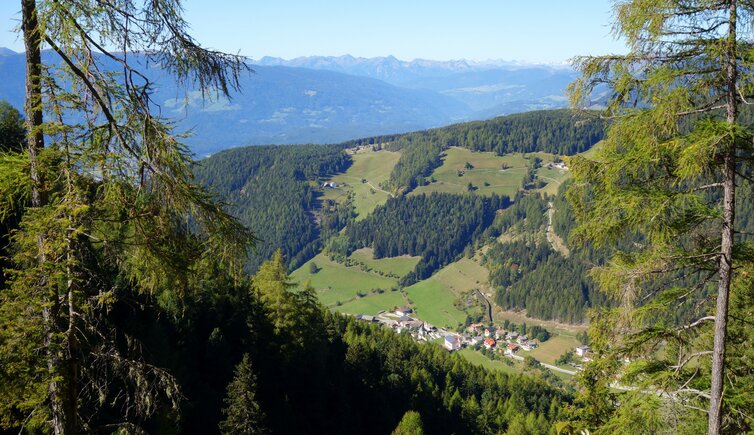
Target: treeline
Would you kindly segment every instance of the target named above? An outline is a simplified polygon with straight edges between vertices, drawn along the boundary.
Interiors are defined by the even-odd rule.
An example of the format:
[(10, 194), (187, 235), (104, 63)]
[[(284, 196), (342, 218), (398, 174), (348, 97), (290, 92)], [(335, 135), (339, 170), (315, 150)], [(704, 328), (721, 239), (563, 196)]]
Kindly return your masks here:
[(577, 113), (567, 110), (546, 110), (529, 112), (500, 117), (489, 120), (464, 123), (429, 130), (398, 135), (387, 135), (368, 138), (347, 142), (344, 146), (369, 145), (382, 145), (388, 149), (402, 152), (401, 158), (391, 174), (386, 186), (396, 191), (400, 189), (409, 191), (425, 183), (432, 170), (441, 164), (440, 153), (451, 146), (467, 148), (476, 151), (490, 151), (500, 155), (512, 153), (546, 152), (559, 155), (573, 155), (587, 150), (604, 137), (604, 122), (593, 112), (581, 112)]
[[(314, 212), (318, 205), (316, 188), (320, 179), (346, 170), (351, 163), (351, 158), (343, 150), (343, 146), (329, 145), (299, 145), (295, 146), (266, 146), (239, 148), (224, 151), (199, 162), (194, 170), (197, 181), (217, 194), (219, 198), (228, 205), (227, 209), (243, 223), (251, 229), (260, 241), (249, 261), (249, 270), (254, 271), (262, 261), (269, 258), (277, 246), (282, 249), (291, 267), (296, 267), (315, 255), (321, 249), (319, 237), (320, 231), (314, 219)], [(322, 220), (325, 229), (337, 231), (345, 225), (350, 209), (332, 207), (323, 211), (325, 215)]]
[(358, 248), (373, 247), (375, 258), (391, 257), (403, 255), (422, 256), (421, 260), (412, 271), (402, 279), (401, 284), (406, 285), (428, 278), (434, 271), (455, 260), (472, 240), (480, 235), (493, 220), (497, 210), (504, 209), (510, 205), (509, 197), (493, 195), (488, 197), (469, 194), (460, 195), (443, 193), (433, 193), (428, 195), (402, 196), (390, 199), (365, 219), (347, 226), (344, 236), (332, 240), (330, 251), (346, 256)]
[(529, 335), (529, 338), (538, 340), (541, 342), (545, 342), (551, 337), (551, 333), (544, 327), (536, 325), (527, 326), (526, 321), (519, 325), (505, 318), (503, 325), (504, 330), (517, 332), (523, 335)]
[(185, 300), (185, 314), (179, 318), (151, 315), (151, 304), (120, 304), (114, 314), (147, 352), (149, 362), (177, 374), (183, 399), (179, 415), (165, 411), (143, 425), (151, 433), (218, 433), (247, 433), (242, 431), (253, 427), (253, 433), (344, 434), (389, 434), (409, 410), (419, 412), (426, 433), (439, 434), (466, 433), (550, 433), (554, 422), (563, 419), (564, 406), (572, 401), (569, 395), (536, 378), (482, 369), (434, 344), (420, 344), (407, 336), (328, 311), (319, 305), (311, 289), (298, 290), (289, 282), (281, 256), (277, 254), (260, 268), (251, 282), (235, 286), (216, 277), (205, 283), (204, 291)]

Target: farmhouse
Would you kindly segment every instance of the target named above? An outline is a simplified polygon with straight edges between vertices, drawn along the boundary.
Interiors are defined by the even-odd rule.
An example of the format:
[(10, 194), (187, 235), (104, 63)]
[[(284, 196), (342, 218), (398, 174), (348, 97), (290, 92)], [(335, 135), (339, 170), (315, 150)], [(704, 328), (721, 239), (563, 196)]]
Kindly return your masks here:
[(525, 341), (520, 343), (521, 349), (526, 350), (524, 351), (529, 351), (537, 347), (537, 345), (536, 341), (532, 340), (527, 340)]
[(322, 187), (325, 188), (336, 188), (338, 187), (337, 183), (333, 182), (325, 182)]
[(495, 346), (496, 343), (494, 339), (490, 338), (486, 338), (484, 341), (484, 344), (485, 348), (490, 349)]
[(483, 326), (483, 324), (481, 323), (475, 323), (470, 325), (469, 324), (468, 331), (471, 332), (477, 332), (482, 330)]
[(460, 349), (461, 345), (461, 341), (459, 337), (455, 335), (446, 335), (444, 338), (444, 345), (447, 350), (452, 351)]
[(580, 346), (575, 349), (576, 355), (582, 358), (585, 358), (590, 350), (589, 346), (583, 345), (581, 346)]
[(518, 351), (519, 347), (516, 343), (509, 343), (507, 346), (506, 354), (512, 355), (516, 352)]
[(395, 313), (396, 315), (401, 316), (406, 316), (414, 312), (413, 311), (410, 307), (403, 306), (403, 307), (396, 308)]

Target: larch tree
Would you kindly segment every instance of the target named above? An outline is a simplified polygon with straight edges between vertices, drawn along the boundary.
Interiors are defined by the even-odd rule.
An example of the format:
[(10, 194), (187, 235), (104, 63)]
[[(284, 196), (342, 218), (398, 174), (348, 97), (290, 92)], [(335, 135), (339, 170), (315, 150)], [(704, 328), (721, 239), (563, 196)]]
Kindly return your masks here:
[[(681, 426), (680, 411), (704, 412), (709, 434), (751, 426), (751, 411), (725, 399), (724, 394), (744, 387), (726, 374), (726, 350), (731, 286), (739, 279), (734, 271), (750, 266), (753, 253), (736, 221), (736, 208), (751, 198), (735, 196), (742, 186), (751, 183), (752, 135), (743, 115), (745, 106), (754, 103), (754, 32), (754, 2), (734, 0), (628, 0), (616, 2), (614, 32), (627, 41), (628, 54), (577, 58), (574, 63), (582, 75), (570, 87), (572, 103), (580, 107), (591, 106), (593, 96), (608, 92), (606, 116), (610, 121), (606, 139), (592, 158), (575, 157), (570, 160), (575, 180), (569, 194), (579, 220), (576, 238), (606, 247), (627, 241), (608, 265), (593, 271), (603, 289), (612, 292), (622, 303), (621, 309), (601, 319), (595, 335), (598, 351), (608, 359), (631, 358), (634, 362), (625, 366), (604, 361), (596, 372), (623, 374), (623, 381), (642, 385), (635, 393), (646, 394), (653, 400), (620, 402), (665, 409), (665, 418)], [(681, 309), (696, 315), (674, 322), (675, 313)], [(633, 420), (637, 424), (656, 424), (656, 420), (645, 418)], [(664, 401), (655, 400), (660, 390)], [(606, 420), (596, 417), (591, 424)]]
[[(26, 203), (19, 230), (12, 234), (12, 266), (7, 287), (0, 294), (0, 425), (63, 434), (123, 429), (137, 432), (139, 423), (166, 403), (176, 409), (182, 395), (172, 375), (148, 362), (140, 353), (140, 344), (119, 329), (107, 316), (111, 307), (128, 291), (152, 294), (158, 300), (175, 300), (192, 289), (207, 264), (221, 265), (228, 273), (238, 274), (253, 236), (192, 180), (192, 154), (179, 140), (169, 121), (160, 117), (152, 97), (154, 84), (139, 70), (156, 64), (183, 85), (196, 87), (210, 98), (215, 92), (226, 96), (238, 87), (239, 75), (248, 69), (242, 57), (204, 49), (187, 33), (180, 0), (21, 0), (21, 31), (26, 57), (26, 151), (0, 157), (0, 197), (18, 197)], [(8, 202), (0, 202), (0, 216), (7, 215)]]

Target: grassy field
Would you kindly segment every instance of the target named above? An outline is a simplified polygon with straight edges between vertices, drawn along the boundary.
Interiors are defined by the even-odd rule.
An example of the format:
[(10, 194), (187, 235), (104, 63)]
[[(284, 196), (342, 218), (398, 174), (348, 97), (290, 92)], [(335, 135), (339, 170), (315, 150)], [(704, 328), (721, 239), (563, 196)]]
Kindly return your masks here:
[(537, 177), (542, 180), (548, 183), (546, 186), (538, 191), (552, 195), (557, 194), (560, 185), (571, 176), (570, 171), (553, 168), (548, 168), (546, 165), (541, 167), (537, 171)]
[(456, 295), (466, 292), (476, 288), (483, 288), (488, 286), (488, 281), (489, 271), (474, 260), (465, 257), (443, 268), (430, 278), (441, 283), (450, 289)]
[(456, 297), (449, 287), (432, 277), (404, 289), (412, 303), (417, 316), (418, 317), (436, 326), (454, 328), (465, 321), (467, 314), (454, 306)]
[(363, 297), (354, 299), (339, 306), (334, 306), (333, 309), (342, 313), (355, 314), (362, 314), (375, 315), (381, 311), (386, 311), (390, 310), (394, 307), (406, 305), (406, 301), (402, 294), (398, 291), (386, 291), (380, 294), (370, 293)]
[(553, 336), (547, 341), (541, 344), (540, 347), (528, 352), (522, 352), (521, 355), (530, 355), (542, 362), (554, 365), (556, 360), (564, 353), (569, 350), (572, 350), (581, 344), (581, 343), (572, 336), (558, 335)]
[[(387, 201), (389, 194), (380, 190), (379, 184), (388, 179), (393, 168), (400, 157), (400, 152), (380, 151), (378, 152), (362, 152), (352, 155), (353, 163), (345, 173), (334, 176), (332, 180), (340, 186), (335, 189), (325, 189), (323, 199), (332, 199), (340, 202), (346, 198), (349, 192), (353, 192), (355, 210), (357, 214), (357, 220), (363, 219), (377, 207)], [(368, 182), (362, 183), (362, 178)]]
[[(347, 267), (331, 260), (323, 254), (319, 254), (291, 274), (292, 279), (302, 285), (309, 281), (317, 292), (321, 302), (325, 305), (332, 308), (339, 301), (344, 303), (355, 298), (358, 292), (368, 293), (373, 289), (381, 289), (388, 290), (397, 284), (397, 279), (386, 277), (363, 271), (357, 267)], [(310, 274), (310, 262), (315, 262), (320, 269), (316, 274)]]
[[(467, 149), (454, 147), (447, 150), (441, 166), (435, 169), (432, 175), (437, 181), (426, 186), (420, 186), (411, 193), (416, 194), (436, 192), (463, 193), (467, 191), (467, 186), (470, 182), (477, 188), (476, 193), (481, 194), (490, 194), (494, 193), (513, 196), (520, 187), (522, 179), (526, 172), (526, 161), (522, 154), (513, 154), (502, 156), (489, 152), (473, 152)], [(467, 162), (472, 165), (474, 169), (464, 169)], [(501, 170), (503, 164), (508, 165), (509, 169)], [(465, 172), (463, 176), (458, 176), (458, 170)], [(490, 185), (484, 187), (484, 182)]]
[(589, 325), (578, 325), (564, 324), (559, 322), (535, 319), (526, 316), (524, 312), (507, 311), (500, 308), (496, 307), (493, 314), (495, 321), (501, 324), (505, 319), (518, 324), (526, 322), (529, 325), (538, 325), (544, 327), (554, 334), (575, 337), (577, 333), (579, 333), (587, 329)]
[(363, 263), (373, 269), (385, 273), (391, 273), (403, 277), (414, 269), (417, 263), (420, 261), (421, 257), (404, 256), (378, 259), (373, 258), (373, 248), (363, 248), (353, 252), (350, 258), (356, 261)]
[(519, 362), (514, 362), (514, 366), (510, 366), (500, 361), (490, 359), (484, 355), (477, 351), (469, 348), (464, 348), (457, 352), (472, 363), (478, 366), (482, 366), (488, 369), (499, 370), (508, 373), (521, 373), (522, 369)]

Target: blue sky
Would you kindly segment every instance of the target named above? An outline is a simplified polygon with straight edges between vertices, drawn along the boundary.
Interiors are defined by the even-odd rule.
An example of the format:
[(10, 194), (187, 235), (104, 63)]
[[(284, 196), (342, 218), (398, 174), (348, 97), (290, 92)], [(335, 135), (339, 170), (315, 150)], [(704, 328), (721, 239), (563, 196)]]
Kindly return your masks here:
[[(349, 54), (366, 57), (393, 55), (404, 60), (419, 58), (439, 60), (459, 59), (482, 60), (493, 59), (516, 60), (535, 63), (560, 63), (576, 55), (593, 55), (625, 51), (623, 44), (613, 38), (610, 31), (612, 1), (608, 0), (346, 0), (293, 1), (223, 0), (186, 0), (184, 4), (187, 18), (197, 39), (205, 46), (258, 58), (265, 55), (289, 58), (310, 55), (336, 55)], [(21, 52), (23, 43), (11, 31), (19, 20), (20, 0), (1, 0), (0, 5), (0, 44)]]

